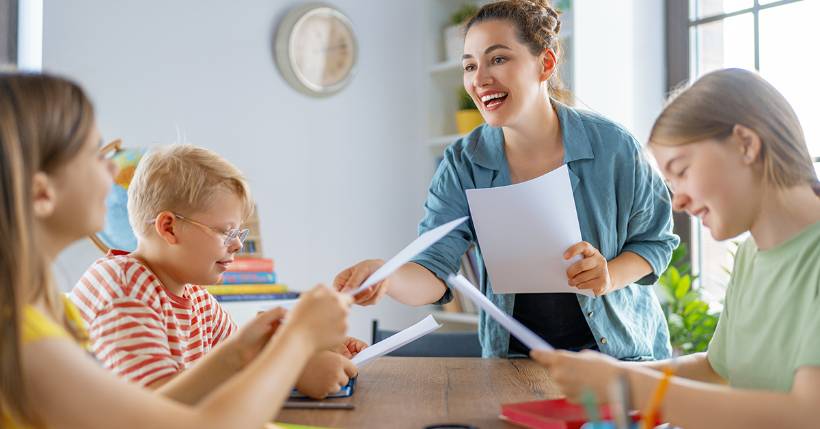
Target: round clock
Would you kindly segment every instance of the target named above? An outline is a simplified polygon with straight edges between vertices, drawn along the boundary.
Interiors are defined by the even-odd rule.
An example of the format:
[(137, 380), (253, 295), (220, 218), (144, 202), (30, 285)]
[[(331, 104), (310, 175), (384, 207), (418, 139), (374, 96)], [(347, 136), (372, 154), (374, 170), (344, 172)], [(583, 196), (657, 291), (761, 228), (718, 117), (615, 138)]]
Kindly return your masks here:
[(277, 64), (286, 81), (296, 89), (308, 95), (322, 97), (337, 93), (349, 83), (353, 75), (358, 53), (356, 40), (350, 20), (338, 10), (326, 4), (309, 4), (290, 11), (281, 22), (276, 33), (275, 48), (275, 56)]

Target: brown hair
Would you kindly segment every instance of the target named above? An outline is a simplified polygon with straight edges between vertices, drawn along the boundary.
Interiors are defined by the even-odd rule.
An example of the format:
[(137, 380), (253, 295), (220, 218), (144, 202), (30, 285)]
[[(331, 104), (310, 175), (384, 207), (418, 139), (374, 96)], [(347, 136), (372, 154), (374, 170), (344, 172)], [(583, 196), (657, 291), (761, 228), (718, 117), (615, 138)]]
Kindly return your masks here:
[(806, 143), (803, 131), (796, 114), (783, 95), (756, 73), (742, 69), (730, 68), (706, 74), (689, 87), (680, 90), (671, 96), (665, 108), (656, 120), (649, 137), (650, 144), (667, 145), (681, 145), (711, 139), (724, 140), (732, 134), (735, 125), (742, 125), (755, 131), (761, 139), (762, 145), (760, 157), (765, 181), (778, 187), (784, 188), (805, 184), (813, 186), (816, 193), (820, 191), (816, 175)]
[(38, 250), (34, 234), (32, 204), (32, 179), (36, 172), (51, 173), (77, 155), (93, 130), (94, 116), (92, 105), (80, 87), (67, 80), (46, 75), (11, 73), (0, 73), (0, 420), (4, 415), (24, 424), (36, 423), (37, 419), (23, 383), (21, 365), (21, 323), (23, 308), (34, 300), (44, 299), (55, 320), (64, 320), (61, 303), (51, 280), (45, 256)]
[(248, 185), (240, 170), (219, 155), (207, 149), (187, 144), (177, 144), (155, 148), (140, 160), (128, 190), (128, 207), (129, 219), (136, 236), (144, 238), (154, 229), (150, 222), (161, 212), (167, 210), (178, 212), (185, 215), (208, 208), (215, 189), (222, 188), (234, 193), (240, 200), (243, 206), (243, 221), (253, 212), (253, 204)]
[[(515, 25), (519, 41), (527, 46), (533, 55), (540, 55), (547, 49), (552, 49), (560, 64), (561, 50), (558, 36), (561, 26), (558, 12), (553, 8), (548, 0), (503, 0), (484, 5), (465, 24), (465, 34), (474, 25), (485, 21), (498, 20), (505, 20)], [(571, 93), (563, 86), (557, 68), (548, 81), (551, 96), (562, 102), (571, 103)]]

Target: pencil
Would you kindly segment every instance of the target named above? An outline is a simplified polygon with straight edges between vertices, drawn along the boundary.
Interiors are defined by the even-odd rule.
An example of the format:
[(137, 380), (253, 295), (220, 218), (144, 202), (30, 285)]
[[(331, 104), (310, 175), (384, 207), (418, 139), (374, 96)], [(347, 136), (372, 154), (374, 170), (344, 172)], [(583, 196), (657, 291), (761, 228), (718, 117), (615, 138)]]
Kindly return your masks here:
[(663, 369), (663, 377), (659, 383), (643, 416), (642, 423), (642, 429), (651, 429), (654, 425), (657, 419), (657, 413), (661, 405), (674, 371), (670, 366)]

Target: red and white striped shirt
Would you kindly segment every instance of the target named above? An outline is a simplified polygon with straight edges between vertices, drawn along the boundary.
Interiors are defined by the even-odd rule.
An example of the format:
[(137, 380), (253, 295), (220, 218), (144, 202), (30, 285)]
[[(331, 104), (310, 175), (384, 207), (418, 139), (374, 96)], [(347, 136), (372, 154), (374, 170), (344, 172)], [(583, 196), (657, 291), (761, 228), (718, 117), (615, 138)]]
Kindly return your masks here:
[(230, 316), (206, 290), (195, 285), (186, 285), (182, 296), (173, 295), (147, 267), (134, 257), (120, 252), (113, 252), (107, 256), (96, 261), (85, 273), (69, 295), (87, 322), (92, 351), (103, 365), (123, 377), (144, 386), (163, 378), (177, 373), (193, 364), (236, 330), (236, 326)]

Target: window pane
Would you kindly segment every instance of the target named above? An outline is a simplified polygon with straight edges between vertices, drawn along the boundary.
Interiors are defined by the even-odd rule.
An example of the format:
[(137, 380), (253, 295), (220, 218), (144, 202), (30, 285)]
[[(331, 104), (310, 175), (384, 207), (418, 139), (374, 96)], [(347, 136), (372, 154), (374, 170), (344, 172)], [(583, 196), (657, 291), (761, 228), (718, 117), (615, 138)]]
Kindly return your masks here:
[(706, 17), (730, 13), (753, 7), (753, 0), (690, 0), (690, 19), (694, 20)]
[(754, 20), (751, 12), (722, 20), (695, 26), (691, 29), (691, 52), (692, 76), (697, 77), (714, 70), (729, 67), (736, 67), (754, 70)]
[(801, 1), (760, 11), (760, 71), (763, 77), (772, 83), (788, 100), (798, 115), (805, 134), (810, 153), (814, 156), (820, 156), (820, 116), (820, 85), (817, 81), (817, 71), (820, 67), (820, 59), (815, 52), (798, 49), (798, 45), (820, 40), (820, 27), (816, 22), (820, 12), (820, 1)]
[(750, 235), (746, 233), (732, 239), (720, 242), (713, 239), (709, 230), (704, 226), (698, 218), (691, 218), (692, 231), (697, 238), (693, 245), (697, 249), (694, 255), (695, 265), (699, 267), (697, 274), (699, 283), (709, 302), (715, 303), (723, 299), (730, 277), (730, 273), (733, 267), (737, 245), (745, 240)]

